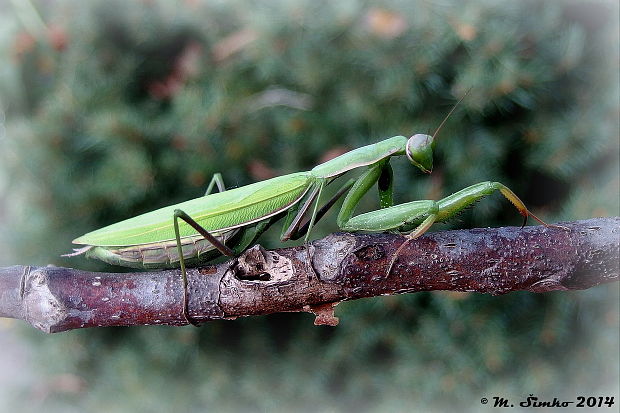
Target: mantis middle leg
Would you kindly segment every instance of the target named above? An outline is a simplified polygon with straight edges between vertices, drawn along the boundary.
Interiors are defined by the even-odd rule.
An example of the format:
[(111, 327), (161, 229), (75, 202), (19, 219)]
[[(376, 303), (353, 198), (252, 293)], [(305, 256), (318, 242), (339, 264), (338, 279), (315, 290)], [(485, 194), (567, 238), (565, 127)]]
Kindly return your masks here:
[[(320, 220), (343, 195), (348, 194), (344, 204), (350, 203), (353, 209), (362, 197), (370, 188), (374, 183), (378, 183), (378, 187), (380, 203), (380, 207), (383, 208), (393, 205), (393, 175), (392, 168), (387, 160), (370, 166), (367, 172), (358, 178), (348, 180), (321, 208), (317, 210), (322, 184), (318, 184), (311, 190), (309, 195), (303, 204), (298, 204), (289, 210), (284, 224), (281, 236), (282, 241), (290, 240), (295, 240), (303, 236), (308, 237), (313, 225)], [(311, 217), (302, 225), (302, 219), (314, 202), (315, 206)]]

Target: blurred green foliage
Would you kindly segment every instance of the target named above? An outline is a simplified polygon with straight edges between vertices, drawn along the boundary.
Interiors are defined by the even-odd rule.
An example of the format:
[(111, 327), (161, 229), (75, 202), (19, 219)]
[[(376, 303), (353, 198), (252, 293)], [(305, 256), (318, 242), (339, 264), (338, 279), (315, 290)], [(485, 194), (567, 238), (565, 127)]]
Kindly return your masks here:
[[(423, 176), (404, 161), (394, 161), (398, 202), (443, 196), (481, 180), (498, 180), (513, 188), (536, 213), (551, 221), (618, 215), (618, 5), (612, 1), (379, 1), (184, 1), (16, 1), (0, 4), (0, 248), (1, 264), (47, 264), (108, 270), (100, 263), (58, 258), (71, 249), (71, 239), (90, 230), (158, 207), (201, 195), (213, 172), (222, 172), (228, 186), (236, 186), (308, 168), (344, 151), (394, 135), (433, 132), (457, 99), (472, 90), (439, 134), (433, 176)], [(309, 315), (288, 314), (209, 324), (200, 329), (155, 327), (77, 331), (51, 337), (28, 331), (46, 376), (34, 388), (22, 387), (6, 405), (17, 406), (35, 393), (49, 411), (197, 411), (210, 407), (222, 411), (285, 411), (294, 408), (304, 411), (435, 409), (479, 410), (479, 398), (543, 396), (618, 395), (618, 285), (574, 293), (515, 294), (499, 297), (452, 293), (425, 293), (340, 304), (340, 327), (314, 328)], [(484, 201), (438, 229), (517, 224), (521, 220), (510, 204), (497, 197)], [(330, 214), (313, 234), (316, 238), (337, 229)], [(270, 247), (278, 246), (276, 229), (260, 241)], [(59, 375), (74, 384), (55, 387)], [(376, 208), (376, 201), (369, 196), (365, 208)]]

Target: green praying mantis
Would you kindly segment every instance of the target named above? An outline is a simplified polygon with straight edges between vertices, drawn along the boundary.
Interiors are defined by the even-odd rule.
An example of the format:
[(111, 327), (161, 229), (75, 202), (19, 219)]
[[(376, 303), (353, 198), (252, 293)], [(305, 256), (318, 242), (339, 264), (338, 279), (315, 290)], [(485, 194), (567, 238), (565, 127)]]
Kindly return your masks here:
[[(433, 144), (437, 134), (454, 109), (455, 105), (434, 134), (415, 134), (409, 138), (398, 136), (352, 150), (319, 165), (308, 171), (293, 173), (240, 187), (226, 190), (220, 173), (214, 175), (204, 196), (149, 212), (102, 228), (79, 237), (72, 242), (85, 246), (66, 256), (85, 255), (114, 265), (152, 269), (180, 267), (184, 291), (183, 314), (188, 323), (195, 324), (189, 317), (186, 267), (210, 260), (221, 254), (232, 257), (237, 256), (252, 245), (261, 234), (281, 218), (285, 218), (281, 236), (282, 241), (303, 238), (306, 242), (315, 224), (342, 196), (346, 195), (337, 217), (337, 224), (341, 231), (363, 231), (376, 232), (395, 231), (406, 234), (407, 238), (393, 256), (387, 271), (388, 275), (402, 248), (410, 241), (422, 235), (436, 222), (445, 221), (476, 201), (498, 191), (512, 203), (524, 218), (524, 224), (530, 216), (542, 224), (549, 226), (527, 209), (523, 202), (506, 186), (498, 182), (483, 182), (472, 185), (440, 200), (419, 200), (393, 205), (393, 172), (389, 162), (392, 157), (406, 156), (410, 163), (425, 173), (431, 173), (433, 166)], [(338, 177), (358, 168), (366, 169), (357, 179), (350, 179), (332, 198), (319, 208), (321, 196), (325, 187)], [(380, 209), (356, 215), (355, 210), (361, 199), (376, 183), (378, 188)], [(215, 185), (219, 192), (213, 192)]]

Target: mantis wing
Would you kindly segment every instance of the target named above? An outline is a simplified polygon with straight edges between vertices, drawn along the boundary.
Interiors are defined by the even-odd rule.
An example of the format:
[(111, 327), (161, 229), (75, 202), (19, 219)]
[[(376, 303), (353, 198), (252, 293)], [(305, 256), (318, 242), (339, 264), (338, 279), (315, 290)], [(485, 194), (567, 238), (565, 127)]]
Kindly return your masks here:
[[(175, 238), (173, 224), (174, 210), (179, 209), (183, 210), (208, 231), (217, 233), (247, 225), (274, 215), (289, 208), (301, 199), (315, 180), (309, 172), (301, 172), (282, 176), (222, 192), (212, 194), (166, 207), (125, 220), (86, 234), (74, 240), (73, 243), (97, 246), (128, 246), (173, 240)], [(179, 230), (182, 237), (194, 236), (198, 233), (187, 224), (181, 222)]]

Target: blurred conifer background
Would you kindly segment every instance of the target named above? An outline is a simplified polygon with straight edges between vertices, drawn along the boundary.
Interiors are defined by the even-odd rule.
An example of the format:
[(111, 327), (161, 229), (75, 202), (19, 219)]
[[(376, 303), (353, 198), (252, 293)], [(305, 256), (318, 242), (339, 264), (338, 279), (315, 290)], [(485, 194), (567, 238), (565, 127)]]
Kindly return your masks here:
[[(71, 249), (71, 239), (90, 230), (159, 207), (201, 195), (214, 172), (222, 172), (227, 186), (237, 186), (309, 168), (342, 152), (395, 135), (433, 132), (459, 97), (472, 90), (444, 127), (437, 141), (434, 173), (426, 177), (402, 160), (394, 161), (397, 202), (441, 197), (481, 180), (499, 180), (514, 189), (535, 212), (550, 221), (619, 215), (618, 126), (618, 6), (616, 1), (377, 1), (150, 1), (0, 0), (0, 264), (58, 265), (110, 271), (98, 262), (58, 257)], [(406, 409), (479, 411), (481, 397), (562, 397), (618, 395), (618, 284), (582, 292), (535, 294), (515, 293), (499, 297), (460, 293), (423, 293), (342, 303), (336, 311), (342, 322), (337, 328), (313, 327), (310, 314), (285, 314), (211, 323), (199, 328), (143, 327), (77, 331), (49, 337), (2, 319), (0, 333), (18, 332), (32, 353), (32, 379), (23, 383), (3, 379), (3, 406), (22, 411), (182, 411), (402, 411)], [(520, 217), (509, 203), (494, 196), (436, 229), (520, 225)], [(337, 230), (333, 212), (322, 221), (313, 238)], [(278, 247), (279, 227), (260, 239), (266, 247)], [(364, 208), (376, 208), (376, 199), (367, 195)]]

